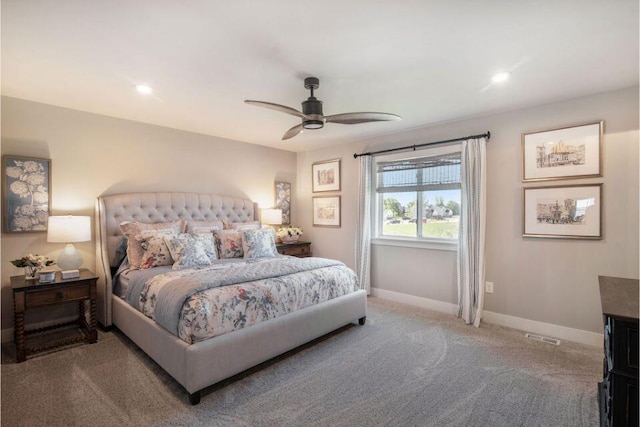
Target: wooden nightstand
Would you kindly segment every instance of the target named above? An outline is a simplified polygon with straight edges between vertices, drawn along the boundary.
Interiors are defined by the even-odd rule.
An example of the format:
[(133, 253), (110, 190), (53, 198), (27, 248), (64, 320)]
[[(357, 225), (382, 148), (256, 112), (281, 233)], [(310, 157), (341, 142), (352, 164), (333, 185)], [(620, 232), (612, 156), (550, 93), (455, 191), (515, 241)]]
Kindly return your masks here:
[(309, 242), (298, 241), (298, 242), (289, 244), (281, 243), (276, 244), (277, 252), (283, 255), (289, 255), (297, 257), (311, 257), (311, 251), (310, 247), (311, 243)]
[[(60, 278), (60, 272), (56, 272), (56, 278), (53, 282), (41, 283), (37, 280), (31, 281), (25, 280), (25, 276), (14, 276), (10, 278), (13, 292), (14, 308), (14, 337), (16, 348), (17, 363), (25, 361), (28, 355), (83, 341), (90, 343), (97, 343), (96, 316), (96, 283), (98, 278), (92, 271), (81, 269), (79, 278), (64, 280)], [(78, 319), (73, 321), (25, 331), (25, 311), (29, 308), (61, 304), (77, 301), (79, 314)], [(26, 344), (25, 336), (61, 328), (77, 324), (83, 334), (79, 337), (64, 338), (51, 343), (29, 347)], [(90, 320), (88, 325), (85, 316), (85, 300), (90, 300)]]

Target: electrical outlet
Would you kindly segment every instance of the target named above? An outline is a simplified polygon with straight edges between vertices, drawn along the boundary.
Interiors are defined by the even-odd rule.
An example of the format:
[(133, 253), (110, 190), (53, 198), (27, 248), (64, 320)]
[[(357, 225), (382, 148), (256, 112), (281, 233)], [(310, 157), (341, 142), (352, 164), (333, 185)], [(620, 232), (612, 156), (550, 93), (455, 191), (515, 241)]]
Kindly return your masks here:
[(494, 291), (494, 284), (493, 282), (489, 282), (487, 281), (485, 285), (485, 291), (488, 293), (493, 293)]

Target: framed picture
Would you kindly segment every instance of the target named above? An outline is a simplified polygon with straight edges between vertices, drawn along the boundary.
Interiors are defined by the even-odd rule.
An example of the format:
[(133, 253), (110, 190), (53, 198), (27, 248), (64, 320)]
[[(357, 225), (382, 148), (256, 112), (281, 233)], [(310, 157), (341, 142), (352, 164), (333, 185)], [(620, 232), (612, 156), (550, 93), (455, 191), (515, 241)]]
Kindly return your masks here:
[(47, 219), (50, 214), (51, 198), (50, 188), (51, 178), (51, 161), (47, 159), (4, 155), (2, 159), (2, 171), (3, 181), (2, 192), (3, 228), (6, 233), (23, 232), (47, 231)]
[(291, 222), (291, 184), (284, 182), (275, 182), (275, 208), (282, 210), (282, 225), (289, 225)]
[(602, 147), (603, 121), (522, 134), (523, 176), (522, 181), (533, 181), (593, 177), (602, 176)]
[(340, 186), (340, 159), (336, 159), (312, 163), (312, 192), (316, 193), (317, 192), (340, 191), (341, 187)]
[(313, 196), (313, 226), (337, 227), (341, 227), (341, 196)]
[(561, 238), (578, 239), (602, 239), (602, 233), (601, 221), (602, 215), (602, 184), (591, 184), (589, 185), (579, 185), (527, 188), (523, 188), (523, 237), (532, 237)]

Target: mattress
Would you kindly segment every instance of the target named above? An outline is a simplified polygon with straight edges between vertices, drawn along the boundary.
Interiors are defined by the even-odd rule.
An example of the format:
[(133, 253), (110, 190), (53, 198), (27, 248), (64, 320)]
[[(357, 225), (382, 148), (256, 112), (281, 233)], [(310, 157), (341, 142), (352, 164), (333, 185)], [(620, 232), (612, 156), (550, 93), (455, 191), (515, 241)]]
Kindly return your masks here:
[(169, 267), (159, 267), (143, 270), (121, 269), (114, 292), (132, 306), (187, 343), (191, 344), (278, 317), (356, 291), (358, 287), (355, 273), (341, 262), (319, 258), (298, 258), (286, 256), (269, 258), (217, 260), (212, 266), (174, 270)]

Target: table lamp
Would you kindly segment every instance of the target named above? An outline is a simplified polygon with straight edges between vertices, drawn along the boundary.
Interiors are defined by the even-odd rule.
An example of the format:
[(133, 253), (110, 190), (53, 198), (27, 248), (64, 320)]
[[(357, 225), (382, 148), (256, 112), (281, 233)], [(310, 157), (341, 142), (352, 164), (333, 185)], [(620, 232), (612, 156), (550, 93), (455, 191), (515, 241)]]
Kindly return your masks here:
[(77, 270), (82, 264), (83, 260), (73, 244), (76, 242), (83, 242), (91, 240), (90, 216), (70, 216), (50, 216), (48, 220), (47, 241), (57, 243), (66, 243), (65, 247), (58, 258), (57, 263), (61, 270)]
[(262, 209), (261, 214), (261, 223), (269, 225), (282, 225), (282, 209)]

